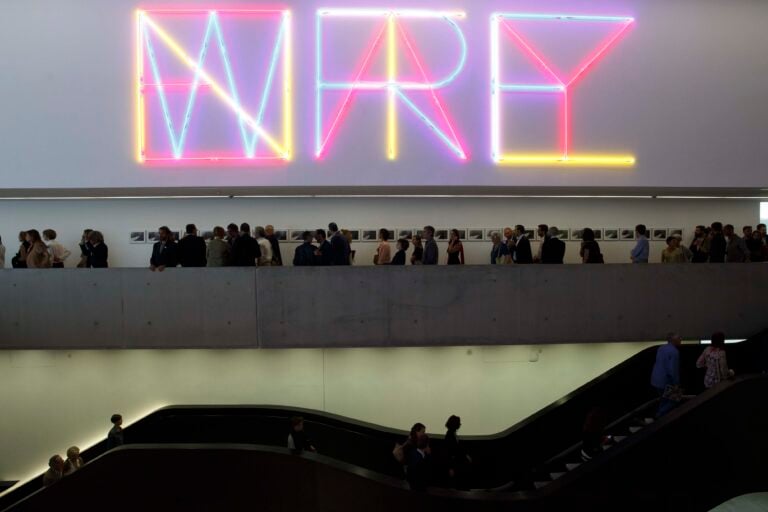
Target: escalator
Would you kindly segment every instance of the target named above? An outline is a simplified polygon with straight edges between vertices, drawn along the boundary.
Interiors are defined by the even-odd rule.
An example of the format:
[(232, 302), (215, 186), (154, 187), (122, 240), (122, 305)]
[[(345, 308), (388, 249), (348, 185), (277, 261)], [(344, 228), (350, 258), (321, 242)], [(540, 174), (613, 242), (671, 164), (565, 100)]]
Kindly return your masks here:
[[(543, 503), (555, 503), (567, 496), (584, 496), (579, 493), (601, 468), (658, 429), (674, 433), (667, 423), (683, 414), (673, 425), (687, 421), (689, 408), (699, 412), (699, 400), (709, 404), (714, 398), (702, 395), (658, 423), (651, 422), (654, 405), (646, 385), (655, 354), (655, 347), (638, 354), (514, 427), (497, 435), (461, 438), (475, 461), (472, 488), (496, 490), (460, 493), (444, 490), (429, 492), (429, 500), (437, 500), (450, 509), (472, 510), (493, 509), (497, 503), (515, 504), (514, 510), (539, 510)], [(150, 457), (149, 453), (186, 455), (196, 446), (204, 453), (220, 452), (259, 459), (266, 457), (284, 466), (300, 465), (315, 468), (308, 471), (315, 476), (332, 470), (339, 479), (353, 478), (356, 483), (386, 493), (404, 492), (401, 469), (390, 455), (394, 442), (402, 440), (406, 433), (318, 412), (276, 407), (216, 406), (180, 406), (160, 409), (125, 429), (126, 439), (131, 445), (93, 461), (105, 451), (104, 442), (85, 451), (83, 457), (92, 462), (76, 478), (84, 478), (98, 466), (115, 464), (112, 460)], [(587, 412), (597, 404), (610, 411), (613, 440), (602, 455), (584, 464), (578, 456), (581, 427)], [(307, 430), (322, 454), (290, 458), (284, 448), (288, 418), (296, 413), (304, 416)], [(764, 333), (728, 349), (729, 363), (741, 374), (755, 371), (767, 337)], [(39, 480), (19, 486), (0, 497), (0, 511), (33, 494), (40, 486)], [(692, 368), (701, 346), (682, 346), (681, 351), (681, 368)], [(685, 387), (691, 392), (699, 392), (701, 377), (695, 370), (683, 374)], [(726, 384), (716, 395), (754, 387), (750, 378)], [(75, 479), (69, 476), (66, 481), (28, 499), (34, 501), (74, 484)], [(437, 435), (433, 439), (434, 451), (439, 452), (441, 439)], [(588, 499), (612, 495), (604, 489)], [(731, 496), (719, 496), (719, 503)], [(8, 510), (32, 510), (27, 507)], [(419, 495), (418, 502), (428, 498)], [(667, 461), (659, 463), (666, 469)]]

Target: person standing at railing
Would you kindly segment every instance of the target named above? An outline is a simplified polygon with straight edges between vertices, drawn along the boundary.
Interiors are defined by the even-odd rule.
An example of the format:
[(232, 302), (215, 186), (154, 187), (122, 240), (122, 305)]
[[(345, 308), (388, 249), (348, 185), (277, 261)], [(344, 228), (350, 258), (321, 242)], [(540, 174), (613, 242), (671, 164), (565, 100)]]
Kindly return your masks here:
[(315, 232), (315, 240), (318, 245), (314, 252), (315, 261), (315, 265), (320, 266), (331, 266), (333, 261), (333, 251), (332, 244), (327, 239), (325, 230), (321, 229), (317, 229)]
[(100, 231), (94, 230), (89, 234), (88, 239), (90, 243), (90, 255), (87, 264), (89, 268), (108, 268), (108, 246), (105, 244), (103, 235)]
[(225, 234), (224, 228), (220, 226), (216, 226), (213, 230), (214, 238), (208, 242), (206, 250), (207, 267), (221, 267), (229, 265), (230, 251), (230, 245), (224, 240)]
[(172, 268), (178, 266), (178, 247), (169, 228), (166, 225), (159, 228), (158, 233), (160, 240), (153, 245), (153, 249), (150, 261), (150, 269), (153, 271), (162, 272), (168, 267)]
[(447, 265), (465, 265), (463, 245), (459, 235), (459, 231), (456, 229), (451, 229), (450, 234), (450, 239), (447, 251), (448, 255)]
[(375, 254), (373, 263), (376, 265), (389, 265), (391, 262), (391, 248), (389, 242), (389, 231), (385, 228), (379, 229), (379, 239), (380, 241)]
[(511, 257), (506, 243), (503, 242), (498, 232), (493, 232), (491, 236), (492, 242), (492, 248), (490, 258), (490, 263), (493, 265), (505, 265), (510, 263)]
[(316, 257), (315, 255), (316, 247), (312, 244), (313, 240), (313, 234), (309, 231), (304, 231), (302, 234), (303, 243), (296, 248), (294, 253), (293, 266), (299, 267), (300, 266), (314, 266)]
[(525, 229), (523, 225), (515, 225), (515, 232), (516, 240), (512, 257), (515, 264), (529, 264), (533, 263), (533, 257), (530, 242), (525, 233)]
[(260, 254), (258, 261), (258, 266), (272, 266), (273, 262), (272, 244), (270, 242), (267, 238), (266, 230), (261, 226), (257, 226), (254, 230), (257, 242), (259, 244)]
[(541, 251), (541, 264), (563, 264), (566, 250), (566, 244), (558, 238), (559, 234), (559, 229), (555, 226), (551, 226), (548, 231), (548, 236), (542, 244)]
[(744, 240), (735, 233), (735, 229), (733, 225), (729, 224), (724, 227), (724, 235), (727, 241), (726, 246), (726, 263), (740, 263), (749, 262), (750, 252)]
[(636, 243), (630, 254), (632, 262), (638, 264), (648, 263), (650, 251), (648, 238), (647, 237), (647, 229), (645, 225), (640, 224), (635, 227), (636, 239)]
[(2, 240), (0, 236), (0, 269), (3, 269), (5, 266), (5, 261), (6, 249), (4, 245), (2, 244)]
[(63, 245), (56, 240), (58, 234), (52, 229), (47, 229), (43, 231), (43, 238), (45, 242), (47, 242), (48, 247), (52, 260), (52, 268), (64, 268), (66, 259), (71, 255), (70, 251), (66, 249)]
[(659, 405), (656, 416), (657, 418), (666, 414), (679, 404), (682, 393), (680, 389), (680, 359), (679, 348), (682, 342), (682, 338), (674, 333), (670, 333), (667, 337), (667, 344), (660, 346), (657, 350), (655, 363), (651, 375), (651, 385), (660, 399)]
[(185, 236), (177, 243), (178, 251), (178, 261), (182, 267), (204, 267), (207, 265), (206, 244), (205, 240), (197, 234), (198, 232), (197, 227), (193, 224), (188, 224), (185, 228)]
[(38, 231), (34, 229), (27, 231), (26, 239), (30, 244), (26, 260), (26, 264), (27, 268), (51, 268), (52, 264), (52, 260), (48, 248), (42, 240)]
[(706, 368), (704, 380), (704, 386), (708, 389), (716, 385), (725, 380), (734, 376), (734, 371), (729, 369), (727, 362), (725, 346), (725, 335), (721, 332), (712, 334), (711, 345), (705, 349), (698, 359), (696, 363), (697, 368)]
[(281, 266), (283, 265), (279, 242), (277, 235), (276, 237), (274, 226), (270, 225), (265, 226), (266, 238), (269, 242), (271, 246), (272, 252), (272, 266)]
[(437, 244), (434, 239), (435, 229), (433, 226), (425, 226), (423, 230), (424, 248), (424, 252), (422, 258), (422, 265), (438, 265), (438, 260), (439, 250)]
[(706, 263), (708, 259), (708, 249), (706, 227), (702, 225), (698, 225), (695, 229), (694, 236), (689, 248), (692, 254), (691, 263)]
[(727, 243), (723, 231), (723, 225), (719, 222), (713, 222), (710, 231), (708, 238), (709, 242), (709, 263), (721, 263), (725, 262), (727, 247)]
[(335, 222), (331, 222), (328, 227), (331, 234), (330, 241), (332, 248), (332, 265), (337, 266), (348, 266), (352, 264), (351, 245), (347, 238), (340, 232), (338, 226)]

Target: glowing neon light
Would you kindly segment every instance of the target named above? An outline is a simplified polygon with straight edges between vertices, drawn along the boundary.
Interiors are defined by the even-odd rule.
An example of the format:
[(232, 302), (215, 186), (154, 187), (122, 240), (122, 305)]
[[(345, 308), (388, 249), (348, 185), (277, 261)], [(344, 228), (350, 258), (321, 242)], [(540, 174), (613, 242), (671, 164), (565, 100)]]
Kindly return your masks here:
[[(493, 160), (500, 165), (535, 166), (567, 166), (624, 167), (633, 166), (637, 160), (631, 155), (593, 155), (573, 154), (570, 142), (572, 132), (570, 110), (572, 90), (577, 81), (625, 35), (634, 23), (634, 18), (619, 16), (596, 16), (557, 14), (513, 13), (494, 13), (491, 17), (491, 155)], [(562, 118), (562, 130), (559, 154), (531, 154), (505, 153), (501, 147), (502, 133), (501, 106), (501, 97), (503, 93), (512, 94), (534, 93), (553, 94), (562, 94), (563, 99)], [(510, 23), (516, 20), (535, 21), (581, 22), (613, 23), (619, 25), (619, 29), (598, 47), (594, 54), (590, 55), (570, 79), (562, 78), (541, 55)], [(555, 84), (502, 84), (500, 50), (501, 38), (500, 33), (502, 28), (530, 60), (541, 68), (543, 73), (554, 80)]]
[[(467, 42), (455, 19), (465, 19), (465, 13), (448, 11), (372, 9), (319, 9), (316, 18), (316, 119), (315, 152), (317, 158), (321, 158), (327, 150), (333, 135), (337, 132), (342, 118), (349, 108), (355, 92), (365, 90), (387, 92), (386, 137), (386, 153), (389, 160), (397, 159), (397, 129), (397, 102), (401, 101), (459, 158), (465, 160), (467, 156), (442, 103), (436, 92), (452, 83), (464, 68), (467, 56)], [(383, 18), (384, 24), (364, 54), (364, 59), (351, 82), (326, 82), (323, 78), (323, 26), (322, 19), (326, 17), (357, 18)], [(400, 22), (410, 18), (440, 20), (446, 22), (456, 35), (460, 45), (460, 54), (456, 65), (446, 76), (434, 81), (429, 80), (425, 70)], [(368, 68), (373, 55), (386, 33), (387, 81), (367, 81), (362, 79)], [(419, 82), (399, 81), (397, 55), (398, 39), (403, 41), (423, 80)], [(448, 135), (415, 104), (405, 91), (427, 91), (449, 131)], [(323, 92), (335, 90), (347, 92), (328, 129), (324, 134), (323, 104)]]
[[(292, 73), (291, 16), (289, 11), (277, 10), (213, 10), (182, 9), (168, 10), (137, 11), (137, 130), (138, 158), (140, 162), (203, 161), (239, 161), (290, 160), (292, 156), (293, 140), (292, 109)], [(219, 18), (219, 13), (256, 14), (265, 14), (279, 17), (280, 23), (274, 46), (270, 54), (269, 65), (256, 116), (252, 115), (242, 107)], [(235, 113), (242, 140), (243, 155), (239, 157), (221, 154), (202, 155), (186, 150), (186, 140), (198, 91), (202, 87), (210, 91)], [(193, 59), (174, 38), (151, 17), (154, 13), (171, 14), (195, 14), (207, 16), (207, 24), (197, 59)], [(165, 122), (173, 157), (147, 154), (146, 131), (147, 127), (145, 87), (154, 87)], [(283, 70), (282, 79), (282, 138), (280, 142), (262, 127), (281, 53)], [(164, 82), (153, 43), (153, 34), (194, 74), (192, 82)], [(177, 136), (166, 95), (167, 88), (189, 88), (181, 129)], [(219, 84), (205, 68), (210, 42), (214, 35), (226, 76), (227, 88)], [(256, 155), (258, 140), (263, 140), (274, 154), (270, 156)], [(147, 83), (144, 75), (144, 54), (151, 65), (152, 83)]]

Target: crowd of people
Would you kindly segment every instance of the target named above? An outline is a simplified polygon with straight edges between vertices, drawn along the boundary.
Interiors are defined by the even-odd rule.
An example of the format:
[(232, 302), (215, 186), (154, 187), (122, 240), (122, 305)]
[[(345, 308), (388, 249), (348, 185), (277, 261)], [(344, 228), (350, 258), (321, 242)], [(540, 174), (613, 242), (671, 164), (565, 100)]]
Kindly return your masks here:
[[(184, 235), (180, 240), (166, 225), (158, 229), (159, 240), (153, 244), (149, 267), (154, 271), (162, 271), (170, 267), (283, 266), (284, 262), (279, 239), (272, 225), (252, 227), (247, 223), (232, 224), (225, 229), (220, 226), (214, 227), (212, 239), (206, 240), (200, 236), (194, 224), (187, 224)], [(709, 227), (697, 226), (690, 243), (685, 245), (680, 234), (669, 236), (660, 258), (662, 263), (721, 263), (768, 262), (768, 235), (765, 224), (743, 227), (740, 237), (733, 225), (715, 222)], [(518, 225), (491, 234), (490, 264), (564, 264), (567, 244), (558, 238), (559, 228), (542, 224), (537, 227), (539, 245), (534, 253), (524, 225)], [(352, 265), (355, 261), (355, 252), (351, 247), (353, 240), (351, 232), (339, 228), (336, 223), (330, 223), (327, 230), (304, 231), (291, 261), (294, 266), (321, 266)], [(374, 265), (437, 265), (441, 259), (441, 251), (435, 239), (435, 227), (425, 226), (421, 232), (396, 240), (393, 254), (390, 230), (382, 229), (377, 233), (379, 241), (373, 260)], [(63, 268), (71, 252), (58, 242), (56, 230), (47, 229), (42, 232), (33, 229), (19, 233), (19, 250), (12, 259), (13, 268)], [(80, 254), (77, 267), (98, 268), (108, 267), (109, 252), (102, 232), (86, 229), (79, 244)], [(579, 255), (584, 264), (606, 263), (593, 229), (584, 228)], [(650, 256), (649, 230), (642, 224), (635, 227), (635, 245), (628, 256), (628, 261), (648, 264)], [(465, 264), (464, 248), (459, 229), (451, 229), (444, 260), (449, 265)], [(5, 249), (0, 239), (0, 268), (5, 266)]]

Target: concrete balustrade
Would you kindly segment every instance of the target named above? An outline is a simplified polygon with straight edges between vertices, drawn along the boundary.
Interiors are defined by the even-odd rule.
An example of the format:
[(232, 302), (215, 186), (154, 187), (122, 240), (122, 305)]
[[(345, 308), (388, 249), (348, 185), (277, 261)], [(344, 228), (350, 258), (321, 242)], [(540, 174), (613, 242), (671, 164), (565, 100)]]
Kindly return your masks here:
[(768, 326), (768, 264), (745, 264), (741, 265), (618, 265), (407, 267), (172, 269), (160, 274), (141, 269), (2, 270), (0, 274), (0, 349), (148, 348), (226, 348), (351, 347), (528, 344), (643, 341), (662, 339), (668, 331), (677, 331), (687, 338), (706, 338), (715, 330), (724, 330), (729, 337), (746, 337)]

